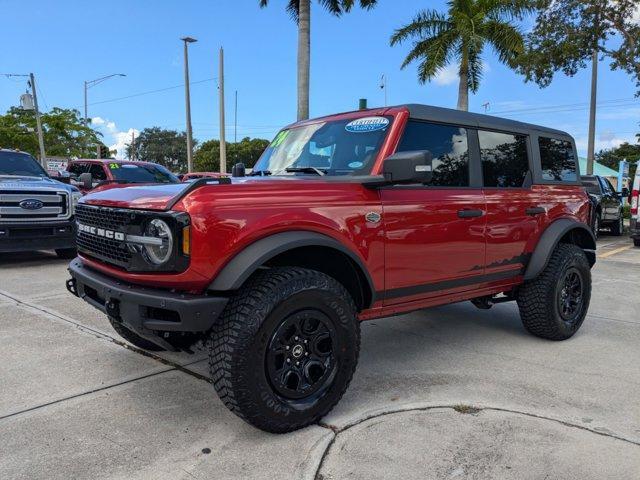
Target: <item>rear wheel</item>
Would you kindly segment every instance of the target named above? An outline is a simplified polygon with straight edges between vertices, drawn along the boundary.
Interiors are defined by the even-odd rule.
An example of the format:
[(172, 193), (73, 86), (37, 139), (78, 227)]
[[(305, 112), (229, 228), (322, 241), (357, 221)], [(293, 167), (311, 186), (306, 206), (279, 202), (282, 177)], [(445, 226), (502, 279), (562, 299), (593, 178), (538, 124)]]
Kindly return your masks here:
[(611, 234), (615, 236), (621, 236), (623, 233), (624, 228), (623, 225), (623, 219), (622, 212), (620, 212), (620, 216), (618, 220), (613, 222), (611, 225)]
[(552, 254), (547, 266), (539, 276), (533, 280), (525, 282), (518, 290), (517, 301), (524, 327), (531, 333), (542, 338), (553, 340), (564, 340), (570, 338), (579, 329), (583, 322), (589, 306), (591, 291), (591, 275), (589, 263), (582, 249), (572, 244), (559, 244)]
[(639, 247), (640, 247), (640, 238), (635, 238), (634, 240), (633, 238), (634, 246)]
[(244, 420), (261, 429), (272, 432), (288, 432), (316, 422), (330, 411), (342, 396), (350, 382), (357, 363), (360, 339), (360, 332), (354, 302), (344, 287), (333, 278), (316, 271), (294, 267), (280, 267), (257, 272), (228, 304), (220, 320), (213, 328), (209, 341), (210, 371), (218, 395), (229, 409)]
[(164, 351), (164, 349), (156, 344), (138, 335), (129, 329), (116, 319), (110, 316), (108, 318), (114, 330), (124, 339), (135, 346), (142, 349), (150, 351)]

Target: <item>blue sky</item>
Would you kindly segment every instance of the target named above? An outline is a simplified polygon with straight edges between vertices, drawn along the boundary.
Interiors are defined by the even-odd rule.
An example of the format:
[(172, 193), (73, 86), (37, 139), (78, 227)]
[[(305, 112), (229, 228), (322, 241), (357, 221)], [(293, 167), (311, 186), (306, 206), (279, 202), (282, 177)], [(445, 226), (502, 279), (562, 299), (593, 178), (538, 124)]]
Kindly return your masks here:
[[(190, 68), (193, 85), (191, 90), (193, 134), (199, 141), (218, 137), (217, 49), (224, 45), (226, 75), (227, 139), (233, 140), (233, 95), (238, 90), (238, 139), (246, 136), (271, 138), (280, 127), (296, 119), (296, 26), (284, 10), (285, 0), (273, 0), (269, 8), (259, 9), (257, 0), (109, 1), (34, 1), (0, 0), (0, 10), (4, 19), (0, 33), (0, 73), (36, 73), (42, 110), (57, 106), (83, 109), (83, 81), (114, 73), (125, 73), (127, 77), (111, 79), (89, 90), (89, 113), (105, 136), (105, 144), (122, 146), (130, 139), (131, 131), (153, 126), (183, 130), (185, 125), (182, 50), (181, 36), (190, 35), (199, 40), (190, 47)], [(453, 67), (425, 86), (417, 82), (415, 65), (399, 70), (408, 46), (389, 48), (388, 39), (394, 29), (410, 21), (418, 8), (443, 8), (443, 1), (380, 0), (378, 8), (368, 12), (357, 9), (338, 20), (312, 2), (311, 116), (355, 109), (359, 98), (367, 97), (371, 106), (383, 105), (385, 96), (379, 87), (381, 74), (387, 75), (389, 104), (422, 103), (455, 108), (458, 84)], [(550, 87), (540, 90), (500, 64), (490, 49), (484, 55), (486, 69), (479, 92), (470, 99), (470, 110), (481, 112), (485, 102), (489, 102), (489, 113), (566, 130), (575, 136), (580, 153), (585, 154), (588, 122), (589, 73), (586, 69), (571, 79), (559, 74)], [(634, 140), (640, 128), (640, 99), (634, 98), (635, 89), (631, 80), (623, 73), (610, 71), (607, 62), (601, 62), (598, 101), (602, 102), (597, 123), (597, 148), (603, 148)], [(17, 103), (26, 86), (25, 80), (0, 77), (0, 112)], [(118, 99), (157, 89), (167, 89), (160, 92)]]

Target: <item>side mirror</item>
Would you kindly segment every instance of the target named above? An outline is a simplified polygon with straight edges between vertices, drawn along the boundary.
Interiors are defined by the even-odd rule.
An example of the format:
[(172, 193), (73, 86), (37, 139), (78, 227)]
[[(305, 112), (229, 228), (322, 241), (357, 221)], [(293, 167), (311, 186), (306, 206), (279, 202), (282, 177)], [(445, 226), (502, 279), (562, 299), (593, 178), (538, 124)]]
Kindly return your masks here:
[(88, 190), (92, 189), (93, 185), (93, 181), (91, 173), (86, 172), (79, 175), (79, 181), (83, 189)]
[(244, 177), (245, 175), (246, 168), (244, 163), (236, 163), (232, 168), (232, 177)]
[(629, 189), (626, 187), (624, 187), (620, 193), (620, 196), (623, 197), (623, 198), (628, 196), (629, 194)]
[(433, 157), (430, 151), (425, 150), (423, 151), (414, 151), (398, 152), (386, 158), (383, 164), (383, 175), (386, 182), (395, 184), (400, 183), (428, 183), (432, 177), (432, 161)]

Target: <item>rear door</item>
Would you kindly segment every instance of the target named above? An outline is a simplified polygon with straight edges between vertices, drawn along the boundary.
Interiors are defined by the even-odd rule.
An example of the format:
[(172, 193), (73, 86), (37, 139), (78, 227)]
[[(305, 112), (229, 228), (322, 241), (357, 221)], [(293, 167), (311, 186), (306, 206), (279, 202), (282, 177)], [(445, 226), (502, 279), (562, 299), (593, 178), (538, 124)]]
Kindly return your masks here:
[(478, 138), (482, 168), (484, 192), (487, 205), (486, 264), (486, 275), (498, 280), (511, 278), (522, 273), (545, 223), (547, 207), (546, 203), (545, 187), (541, 185), (532, 186), (531, 149), (531, 141), (528, 135), (516, 133), (478, 130)]
[(469, 130), (456, 126), (409, 120), (396, 151), (428, 150), (433, 158), (428, 167), (432, 173), (432, 179), (425, 185), (398, 185), (381, 188), (381, 195), (386, 242), (385, 247), (385, 304), (388, 305), (471, 289), (479, 280), (484, 270), (486, 207), (480, 184), (472, 186), (471, 180), (470, 141)]

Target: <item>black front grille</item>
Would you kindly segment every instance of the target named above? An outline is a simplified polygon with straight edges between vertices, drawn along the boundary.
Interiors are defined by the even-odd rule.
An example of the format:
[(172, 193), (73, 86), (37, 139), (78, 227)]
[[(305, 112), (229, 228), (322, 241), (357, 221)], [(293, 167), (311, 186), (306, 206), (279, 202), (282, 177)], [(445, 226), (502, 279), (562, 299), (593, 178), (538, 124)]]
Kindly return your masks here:
[(77, 205), (75, 213), (78, 223), (84, 224), (117, 231), (130, 224), (131, 220), (135, 217), (135, 213), (116, 209), (101, 207), (92, 207), (81, 204)]
[[(133, 254), (124, 242), (95, 235), (78, 230), (76, 242), (79, 250), (86, 255), (123, 267), (128, 267)], [(133, 212), (102, 207), (93, 207), (80, 204), (76, 208), (75, 214), (77, 223), (81, 224), (124, 233), (135, 216)]]

